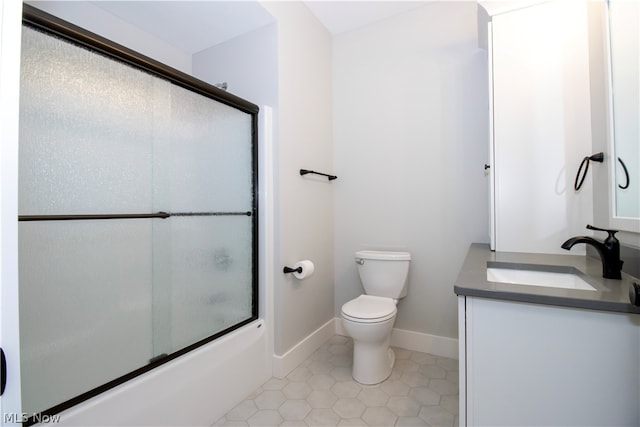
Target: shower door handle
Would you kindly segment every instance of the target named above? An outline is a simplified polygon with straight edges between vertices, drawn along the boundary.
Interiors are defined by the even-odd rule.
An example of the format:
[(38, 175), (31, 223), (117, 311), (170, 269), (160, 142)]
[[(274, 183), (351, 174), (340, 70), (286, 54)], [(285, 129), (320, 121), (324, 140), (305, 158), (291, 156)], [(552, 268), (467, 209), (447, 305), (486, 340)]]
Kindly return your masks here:
[(1, 378), (1, 383), (0, 396), (4, 394), (4, 392), (6, 384), (7, 374), (6, 363), (6, 359), (5, 354), (2, 348), (0, 348), (1, 358), (1, 374), (0, 372)]

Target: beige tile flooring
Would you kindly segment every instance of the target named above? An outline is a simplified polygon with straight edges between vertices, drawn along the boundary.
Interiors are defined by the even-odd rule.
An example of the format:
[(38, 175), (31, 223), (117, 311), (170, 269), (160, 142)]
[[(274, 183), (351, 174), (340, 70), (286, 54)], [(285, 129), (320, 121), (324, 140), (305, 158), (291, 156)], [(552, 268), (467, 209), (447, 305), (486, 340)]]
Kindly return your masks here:
[(396, 362), (390, 377), (382, 383), (371, 386), (362, 385), (354, 381), (351, 376), (353, 341), (347, 337), (335, 335), (284, 379), (272, 378), (216, 422), (215, 426), (451, 426), (458, 425), (458, 361), (418, 352), (395, 348)]

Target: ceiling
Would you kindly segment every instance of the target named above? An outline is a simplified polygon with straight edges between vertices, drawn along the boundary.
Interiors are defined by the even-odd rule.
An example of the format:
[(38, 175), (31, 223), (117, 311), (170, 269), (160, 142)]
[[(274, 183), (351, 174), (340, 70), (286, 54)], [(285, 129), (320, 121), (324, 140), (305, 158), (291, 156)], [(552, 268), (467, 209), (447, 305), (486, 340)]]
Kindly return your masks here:
[(372, 1), (337, 1), (312, 0), (304, 2), (307, 6), (327, 29), (334, 35), (340, 34), (386, 18), (391, 16), (405, 12), (425, 5), (425, 0), (421, 1), (417, 0), (409, 1), (395, 1), (391, 0), (385, 1), (376, 0)]
[[(90, 1), (96, 6), (188, 53), (192, 54), (268, 24), (275, 20), (257, 1), (151, 1), (137, 0), (135, 1)], [(338, 1), (306, 0), (305, 4), (333, 36), (424, 5), (425, 0), (401, 1), (358, 0), (352, 1)]]
[(139, 1), (91, 1), (92, 4), (104, 10), (183, 51), (192, 54), (273, 22), (273, 17), (262, 7), (256, 2), (248, 1)]

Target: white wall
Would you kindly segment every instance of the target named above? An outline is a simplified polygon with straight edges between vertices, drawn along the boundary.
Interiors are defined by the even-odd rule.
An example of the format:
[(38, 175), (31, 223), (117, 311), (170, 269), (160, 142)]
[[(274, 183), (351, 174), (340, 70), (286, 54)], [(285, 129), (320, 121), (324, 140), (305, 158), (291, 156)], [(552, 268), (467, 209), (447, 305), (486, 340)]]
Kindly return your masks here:
[(483, 168), (488, 156), (487, 72), (485, 54), (477, 49), (477, 2), (437, 2), (335, 37), (333, 62), (334, 82), (334, 120), (335, 168), (339, 178), (335, 185), (335, 261), (336, 275), (335, 314), (339, 317), (341, 305), (362, 292), (353, 257), (355, 251), (364, 248), (409, 250), (412, 254), (408, 296), (400, 302), (396, 328), (448, 337), (457, 337), (456, 301), (453, 291), (453, 284), (470, 242), (488, 242), (488, 184)]
[[(592, 182), (590, 173), (579, 192), (574, 190), (575, 175), (584, 156), (592, 154), (590, 121), (589, 62), (586, 3), (553, 1), (494, 16), (492, 20), (492, 69), (493, 131), (495, 187), (495, 247), (497, 251), (568, 254), (560, 245), (570, 237), (587, 233), (585, 226), (593, 222)], [(586, 245), (580, 245), (571, 250), (572, 254), (584, 254)], [(539, 32), (541, 22), (545, 22), (545, 32)], [(591, 170), (600, 166), (596, 163), (592, 163)]]
[(99, 35), (188, 74), (191, 74), (191, 55), (153, 36), (88, 2), (80, 1), (26, 1), (26, 3), (74, 24), (84, 28)]
[(192, 62), (192, 75), (211, 84), (228, 82), (228, 92), (248, 100), (260, 106), (267, 105), (273, 106), (277, 105), (278, 78), (277, 60), (278, 54), (277, 24), (273, 23), (220, 44), (194, 54)]
[[(276, 208), (277, 214), (276, 233), (275, 324), (275, 353), (281, 356), (333, 317), (334, 281), (333, 253), (334, 247), (333, 195), (342, 177), (330, 183), (325, 179), (302, 177), (298, 174), (301, 168), (333, 173), (331, 48), (332, 44), (330, 35), (302, 2), (263, 2), (263, 6), (276, 18), (278, 29), (278, 135), (276, 161)], [(311, 259), (315, 265), (315, 275), (301, 281), (281, 272), (285, 265), (291, 266), (300, 259)]]

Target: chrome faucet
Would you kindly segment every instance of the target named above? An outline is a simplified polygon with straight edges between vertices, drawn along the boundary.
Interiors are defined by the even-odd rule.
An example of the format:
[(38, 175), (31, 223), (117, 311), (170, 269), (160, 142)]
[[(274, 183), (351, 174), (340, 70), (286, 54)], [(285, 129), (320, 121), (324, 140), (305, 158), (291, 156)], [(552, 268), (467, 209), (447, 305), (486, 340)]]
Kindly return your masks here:
[(621, 270), (623, 262), (620, 259), (620, 245), (618, 240), (614, 235), (619, 230), (613, 230), (603, 229), (587, 225), (586, 228), (591, 230), (604, 231), (610, 235), (602, 242), (587, 236), (577, 236), (569, 239), (562, 244), (562, 249), (570, 250), (576, 243), (583, 243), (591, 245), (596, 249), (601, 259), (603, 267), (603, 277), (611, 279), (621, 279)]

